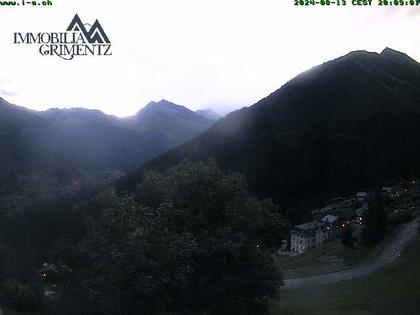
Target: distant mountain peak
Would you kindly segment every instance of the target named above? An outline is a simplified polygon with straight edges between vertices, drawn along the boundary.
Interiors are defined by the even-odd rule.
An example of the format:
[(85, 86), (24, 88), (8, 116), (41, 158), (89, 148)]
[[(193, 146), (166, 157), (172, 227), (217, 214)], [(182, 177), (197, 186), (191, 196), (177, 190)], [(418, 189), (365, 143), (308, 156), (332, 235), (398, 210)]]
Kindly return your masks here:
[(223, 117), (221, 115), (210, 108), (204, 108), (206, 109), (201, 109), (196, 111), (197, 114), (205, 118), (215, 121), (216, 121)]
[(356, 50), (349, 53), (341, 58), (337, 58), (339, 59), (346, 58), (361, 58), (365, 59), (367, 57), (380, 57), (394, 60), (395, 61), (416, 61), (404, 53), (401, 52), (388, 47), (387, 47), (380, 53), (372, 52), (364, 50)]
[(175, 104), (165, 99), (161, 99), (158, 103), (159, 104)]
[(164, 108), (176, 108), (183, 107), (185, 106), (178, 105), (165, 99), (163, 99), (158, 102), (153, 102), (154, 104), (154, 106), (156, 106)]
[(386, 47), (381, 53), (381, 55), (391, 55), (389, 54), (396, 55), (394, 54), (402, 55), (406, 55), (404, 54), (403, 53), (388, 47)]
[(147, 105), (156, 106), (170, 106), (177, 105), (165, 99), (161, 99), (161, 100), (157, 102), (156, 101), (152, 101)]
[(158, 102), (153, 101), (146, 105), (143, 109), (139, 111), (137, 115), (147, 112), (151, 110), (153, 111), (166, 112), (192, 112), (187, 108), (183, 106), (179, 105), (176, 104), (164, 99), (163, 99)]
[(381, 53), (380, 55), (387, 58), (399, 61), (406, 62), (417, 62), (406, 54), (396, 50), (386, 47)]

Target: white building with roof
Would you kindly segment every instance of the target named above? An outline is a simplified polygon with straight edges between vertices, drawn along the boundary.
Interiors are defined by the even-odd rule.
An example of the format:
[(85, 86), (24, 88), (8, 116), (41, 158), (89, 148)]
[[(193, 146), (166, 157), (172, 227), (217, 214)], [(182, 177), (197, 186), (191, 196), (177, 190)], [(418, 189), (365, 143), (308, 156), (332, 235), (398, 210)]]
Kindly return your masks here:
[(342, 222), (344, 221), (337, 216), (330, 214), (328, 214), (321, 219), (320, 222), (325, 224), (326, 228), (328, 231), (328, 239), (332, 239), (339, 236), (341, 234)]
[(306, 250), (310, 248), (318, 247), (323, 243), (329, 238), (329, 231), (325, 223), (317, 222), (314, 221), (303, 224), (295, 226), (291, 233), (291, 252), (295, 254), (302, 254)]
[(338, 217), (334, 215), (329, 214), (325, 216), (321, 219), (321, 222), (323, 222), (331, 224), (335, 223), (338, 219)]

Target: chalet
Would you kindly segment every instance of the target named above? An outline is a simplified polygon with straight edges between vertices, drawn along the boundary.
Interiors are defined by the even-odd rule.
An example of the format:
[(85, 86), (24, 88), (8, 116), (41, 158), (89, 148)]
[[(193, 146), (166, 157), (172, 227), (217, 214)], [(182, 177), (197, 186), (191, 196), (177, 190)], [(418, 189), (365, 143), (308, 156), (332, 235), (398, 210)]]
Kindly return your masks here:
[(388, 194), (392, 192), (392, 186), (385, 186), (383, 187), (382, 188), (382, 192), (386, 193)]
[(348, 223), (354, 220), (356, 217), (357, 216), (355, 210), (350, 208), (343, 208), (334, 212), (334, 215), (338, 217), (343, 223), (346, 222)]
[(323, 222), (329, 224), (334, 224), (338, 219), (338, 217), (333, 215), (327, 215), (320, 220)]
[(339, 217), (330, 214), (325, 216), (320, 220), (325, 226), (328, 231), (328, 238), (332, 238), (336, 237), (340, 235), (341, 231), (342, 220), (339, 219)]
[(312, 221), (307, 223), (295, 226), (291, 233), (291, 252), (295, 254), (302, 254), (306, 249), (317, 247), (326, 241), (329, 237), (329, 231), (324, 223)]
[(368, 193), (366, 192), (358, 192), (356, 195), (356, 197), (359, 201), (364, 202), (366, 202), (368, 198)]
[(60, 274), (59, 268), (54, 264), (43, 263), (41, 270), (40, 268), (39, 271), (39, 275), (43, 280), (48, 281), (55, 281), (59, 278)]
[(363, 208), (360, 208), (356, 210), (355, 211), (356, 217), (353, 221), (358, 224), (362, 224), (364, 216), (366, 212), (366, 208), (365, 207), (361, 207)]
[(62, 280), (67, 278), (72, 272), (72, 268), (66, 265), (58, 265), (54, 264), (44, 263), (38, 272), (39, 275), (42, 280), (48, 283), (54, 283)]

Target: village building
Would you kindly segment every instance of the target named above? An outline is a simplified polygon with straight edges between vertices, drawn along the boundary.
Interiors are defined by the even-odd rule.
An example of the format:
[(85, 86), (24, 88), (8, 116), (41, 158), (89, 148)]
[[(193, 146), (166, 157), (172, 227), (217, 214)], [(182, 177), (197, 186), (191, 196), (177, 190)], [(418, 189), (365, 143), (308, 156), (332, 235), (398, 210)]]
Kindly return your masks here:
[(360, 208), (356, 210), (355, 209), (356, 218), (352, 221), (357, 224), (361, 224), (363, 223), (363, 219), (365, 215), (366, 211), (366, 208), (364, 207)]
[(356, 217), (357, 216), (355, 210), (356, 209), (348, 208), (342, 208), (332, 213), (340, 219), (340, 223), (343, 224), (348, 224), (353, 221)]
[(358, 192), (356, 195), (356, 197), (359, 201), (364, 202), (366, 202), (368, 198), (368, 193), (366, 192)]
[(314, 221), (295, 226), (291, 233), (291, 252), (294, 254), (302, 254), (306, 250), (310, 248), (318, 247), (323, 243), (329, 238), (329, 230), (325, 223), (317, 222)]
[(342, 220), (338, 217), (334, 215), (328, 214), (321, 219), (320, 222), (324, 224), (328, 232), (328, 238), (331, 239), (337, 237), (341, 234), (341, 230)]
[(39, 275), (43, 280), (48, 281), (54, 281), (58, 279), (60, 275), (60, 272), (58, 267), (54, 264), (52, 264), (44, 263), (40, 269), (39, 270)]
[(60, 265), (45, 263), (43, 263), (41, 268), (39, 269), (38, 273), (41, 279), (45, 282), (49, 283), (53, 283), (61, 281), (69, 276), (72, 272), (72, 268), (66, 265)]

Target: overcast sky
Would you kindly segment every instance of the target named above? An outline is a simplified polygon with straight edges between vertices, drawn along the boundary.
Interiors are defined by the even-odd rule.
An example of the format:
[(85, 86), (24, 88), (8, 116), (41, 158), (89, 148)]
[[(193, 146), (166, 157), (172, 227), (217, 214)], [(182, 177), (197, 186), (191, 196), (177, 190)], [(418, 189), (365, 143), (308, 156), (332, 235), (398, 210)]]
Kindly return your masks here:
[[(420, 61), (420, 11), (418, 7), (345, 7), (296, 7), (293, 0), (130, 0), (123, 1), (85, 0), (53, 0), (53, 7), (0, 7), (0, 96), (13, 103), (39, 110), (55, 107), (82, 107), (100, 109), (106, 113), (121, 116), (134, 114), (152, 100), (166, 99), (193, 109), (210, 107), (222, 113), (238, 108), (251, 105), (280, 87), (287, 81), (308, 68), (358, 49), (381, 52), (387, 46), (404, 52)], [(18, 46), (12, 44), (14, 32), (65, 31), (76, 12), (86, 24), (99, 20), (112, 43), (113, 57), (77, 57), (70, 62), (54, 56), (39, 56), (36, 46)]]

